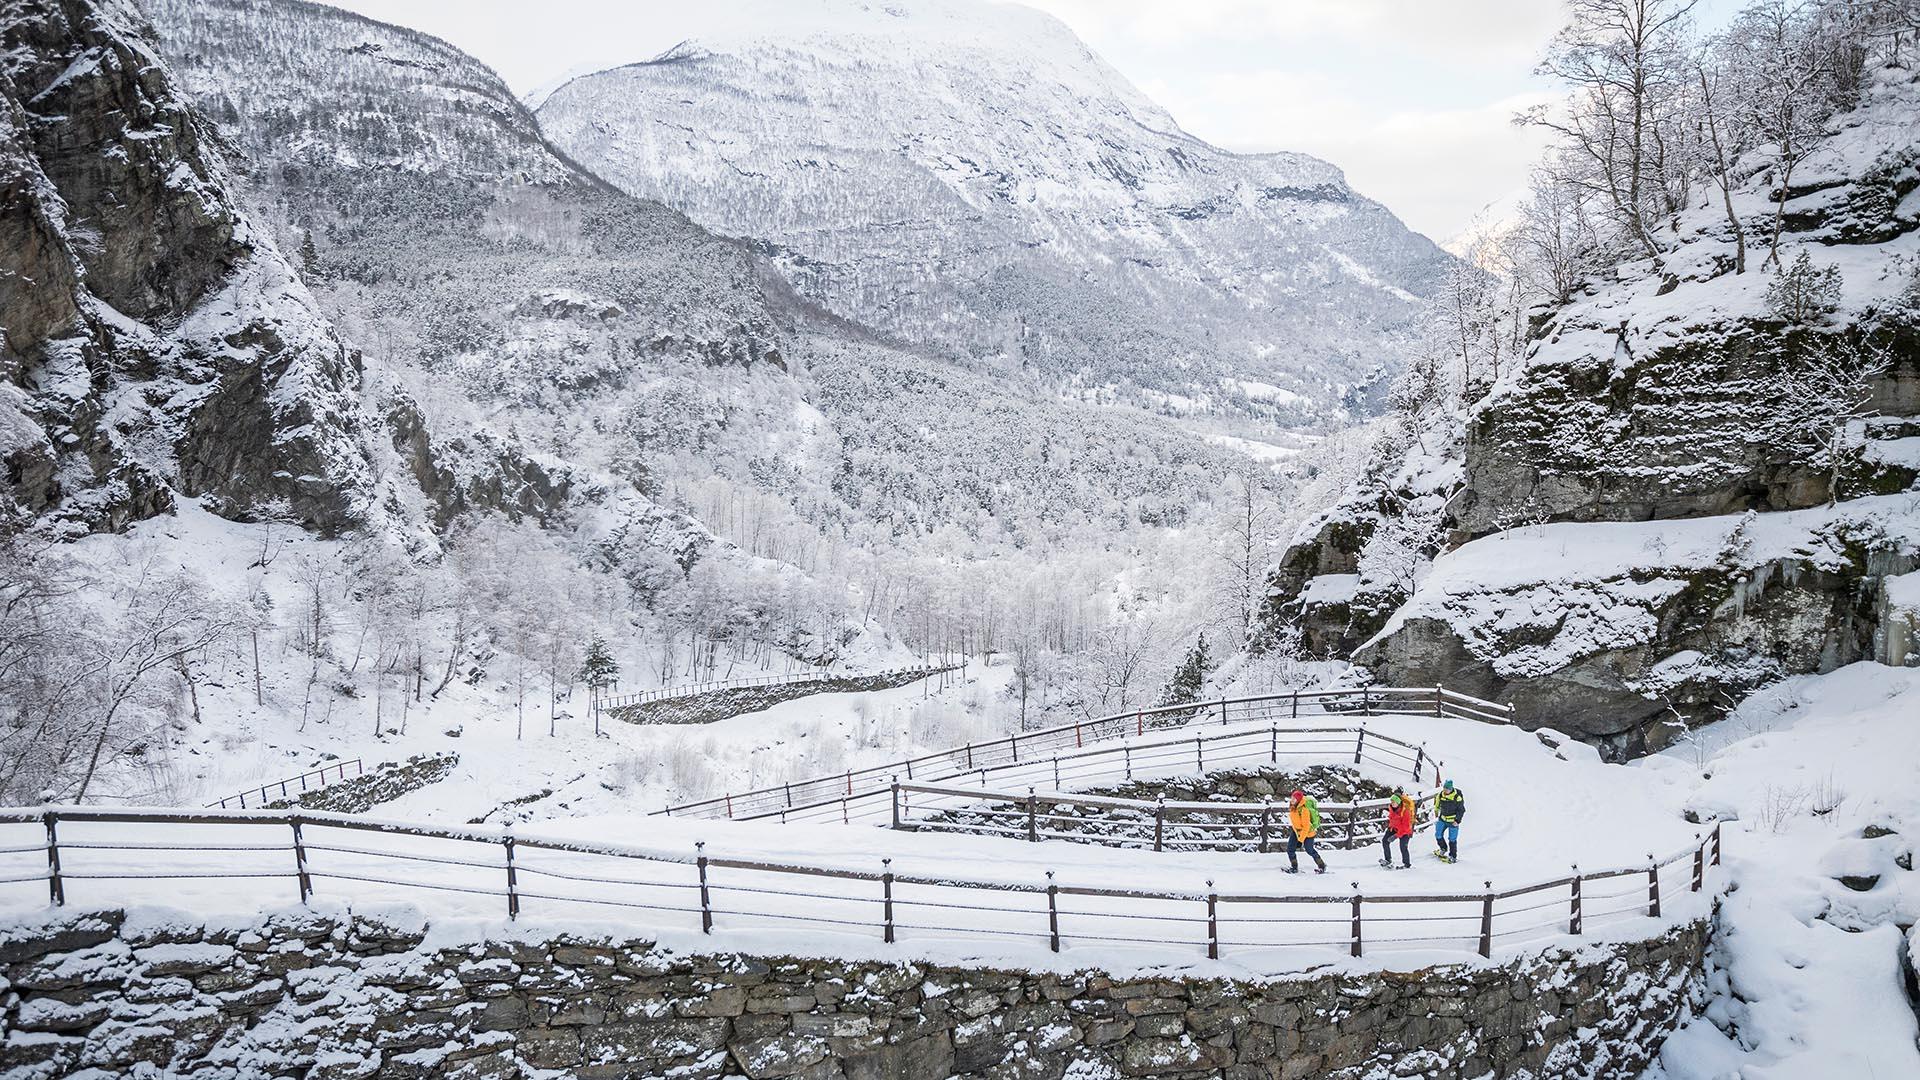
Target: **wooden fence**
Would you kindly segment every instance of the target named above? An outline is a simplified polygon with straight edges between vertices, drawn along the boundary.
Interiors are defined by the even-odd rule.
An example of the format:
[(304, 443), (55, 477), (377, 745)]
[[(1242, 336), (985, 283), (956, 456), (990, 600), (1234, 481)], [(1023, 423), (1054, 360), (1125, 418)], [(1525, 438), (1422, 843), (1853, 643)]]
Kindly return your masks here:
[(959, 778), (994, 765), (1028, 762), (1172, 726), (1214, 722), (1223, 725), (1317, 716), (1428, 715), (1507, 723), (1512, 708), (1441, 688), (1364, 687), (1319, 691), (1293, 691), (1143, 709), (1005, 737), (841, 773), (665, 807), (660, 813), (675, 816), (744, 819), (773, 817), (843, 799), (887, 800), (894, 779), (935, 781)]
[(247, 799), (253, 796), (257, 807), (272, 801), (288, 799), (308, 790), (310, 785), (315, 788), (324, 788), (329, 782), (329, 775), (335, 783), (346, 779), (346, 770), (351, 766), (356, 777), (364, 772), (361, 758), (331, 764), (288, 778), (263, 784), (257, 789), (251, 788), (206, 804), (207, 808), (227, 809), (231, 802), (241, 809), (247, 809)]
[(532, 903), (551, 913), (608, 908), (632, 912), (642, 933), (697, 929), (707, 935), (775, 928), (799, 932), (810, 945), (826, 930), (887, 942), (906, 940), (1023, 943), (1057, 952), (1083, 945), (1164, 946), (1278, 966), (1295, 964), (1300, 951), (1335, 949), (1356, 956), (1388, 948), (1492, 953), (1496, 944), (1583, 933), (1598, 920), (1662, 916), (1663, 896), (1703, 890), (1709, 867), (1720, 863), (1720, 826), (1683, 851), (1636, 866), (1584, 872), (1510, 888), (1430, 894), (1294, 894), (1259, 892), (1179, 891), (1088, 887), (1045, 877), (1045, 882), (896, 873), (886, 858), (876, 870), (711, 856), (704, 850), (672, 852), (514, 835), (510, 829), (431, 827), (320, 813), (237, 811), (185, 813), (52, 807), (0, 811), (0, 896), (18, 901), (17, 889), (39, 887), (51, 904), (125, 905), (135, 882), (160, 882), (170, 906), (183, 906), (183, 882), (213, 878), (210, 903), (234, 905), (241, 881), (284, 880), (287, 898), (396, 899), (429, 896), (478, 898), (479, 907), (519, 919)]

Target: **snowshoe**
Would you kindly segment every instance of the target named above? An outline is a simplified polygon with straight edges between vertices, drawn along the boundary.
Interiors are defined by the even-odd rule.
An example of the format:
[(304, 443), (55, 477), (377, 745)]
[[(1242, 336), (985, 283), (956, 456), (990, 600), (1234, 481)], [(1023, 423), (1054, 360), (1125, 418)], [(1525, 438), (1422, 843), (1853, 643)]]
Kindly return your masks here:
[(1329, 871), (1327, 866), (1322, 865), (1316, 868), (1315, 873), (1318, 874), (1325, 874)]
[(1282, 868), (1281, 872), (1289, 874), (1297, 874), (1301, 871), (1296, 867), (1291, 867), (1289, 868)]
[(1455, 858), (1445, 852), (1439, 851), (1435, 851), (1435, 857), (1442, 861), (1450, 864), (1456, 862)]

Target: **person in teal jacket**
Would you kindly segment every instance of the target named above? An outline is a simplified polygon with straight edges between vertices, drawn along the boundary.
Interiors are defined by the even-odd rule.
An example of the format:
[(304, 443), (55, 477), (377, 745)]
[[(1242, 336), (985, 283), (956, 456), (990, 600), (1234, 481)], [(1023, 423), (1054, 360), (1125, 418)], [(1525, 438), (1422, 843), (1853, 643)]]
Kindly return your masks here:
[(1448, 862), (1457, 862), (1459, 828), (1465, 811), (1464, 796), (1450, 778), (1444, 782), (1442, 789), (1435, 797), (1435, 838), (1438, 850), (1435, 855)]

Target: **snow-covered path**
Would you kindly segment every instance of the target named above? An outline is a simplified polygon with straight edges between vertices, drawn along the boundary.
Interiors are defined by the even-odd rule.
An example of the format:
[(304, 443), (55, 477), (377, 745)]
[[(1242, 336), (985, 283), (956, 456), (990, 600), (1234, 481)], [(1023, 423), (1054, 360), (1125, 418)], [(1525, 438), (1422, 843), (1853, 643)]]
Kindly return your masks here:
[[(1442, 747), (1469, 801), (1461, 865), (1423, 858), (1412, 872), (1383, 870), (1373, 849), (1329, 852), (1330, 874), (1282, 875), (1279, 855), (1143, 851), (843, 825), (713, 821), (626, 814), (560, 819), (520, 831), (513, 856), (521, 918), (564, 926), (615, 924), (629, 933), (702, 943), (699, 853), (706, 855), (710, 947), (838, 954), (873, 950), (953, 959), (1150, 969), (1204, 962), (1211, 942), (1234, 971), (1267, 974), (1331, 962), (1410, 966), (1472, 957), (1478, 945), (1487, 880), (1498, 892), (1567, 876), (1576, 857), (1586, 872), (1631, 867), (1634, 875), (1585, 884), (1583, 929), (1589, 937), (1634, 936), (1704, 912), (1713, 890), (1690, 891), (1697, 830), (1677, 817), (1686, 790), (1665, 771), (1616, 768), (1578, 751), (1559, 757), (1534, 736), (1513, 728), (1431, 717), (1379, 717), (1369, 728)], [(289, 824), (236, 819), (196, 824), (59, 822), (63, 882), (69, 905), (164, 904), (202, 915), (244, 913), (299, 900)], [(301, 828), (316, 902), (415, 903), (437, 916), (499, 919), (508, 906), (505, 831), (473, 828), (434, 838), (371, 830), (366, 820), (311, 816)], [(0, 903), (30, 910), (46, 902), (44, 826), (32, 821), (0, 827), (0, 879)], [(1563, 888), (1495, 903), (1495, 957), (1565, 935), (1569, 896)], [(1649, 854), (1690, 856), (1661, 871), (1662, 919), (1646, 917)], [(1351, 900), (1363, 896), (1363, 959), (1351, 960)], [(891, 872), (895, 945), (882, 942), (887, 910), (885, 872)], [(539, 842), (598, 846), (599, 852), (554, 849)], [(1394, 902), (1408, 896), (1459, 897), (1449, 901)], [(1048, 885), (1060, 889), (1049, 918)], [(1061, 953), (1050, 950), (1056, 923)]]

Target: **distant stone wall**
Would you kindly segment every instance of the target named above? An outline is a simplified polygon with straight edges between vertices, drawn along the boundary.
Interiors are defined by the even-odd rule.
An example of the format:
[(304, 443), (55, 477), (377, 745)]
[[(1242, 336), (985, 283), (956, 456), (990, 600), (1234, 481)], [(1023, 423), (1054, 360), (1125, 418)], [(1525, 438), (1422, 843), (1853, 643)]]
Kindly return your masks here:
[(582, 1077), (804, 1077), (813, 1080), (1162, 1077), (1285, 1080), (1302, 1077), (1623, 1078), (1639, 1074), (1700, 992), (1708, 927), (1695, 922), (1643, 943), (1581, 945), (1499, 965), (1447, 965), (1410, 972), (1319, 973), (1263, 982), (959, 969), (924, 963), (677, 955), (643, 941), (457, 942), (452, 935), (389, 920), (301, 913), (244, 926), (139, 925), (107, 910), (0, 927), (0, 1074), (15, 1080), (65, 1080), (105, 1075), (504, 1078), (535, 1069)]
[(765, 709), (789, 700), (825, 693), (871, 692), (905, 686), (939, 672), (908, 671), (873, 675), (800, 681), (762, 686), (729, 688), (606, 710), (608, 716), (631, 724), (682, 724), (709, 723)]

